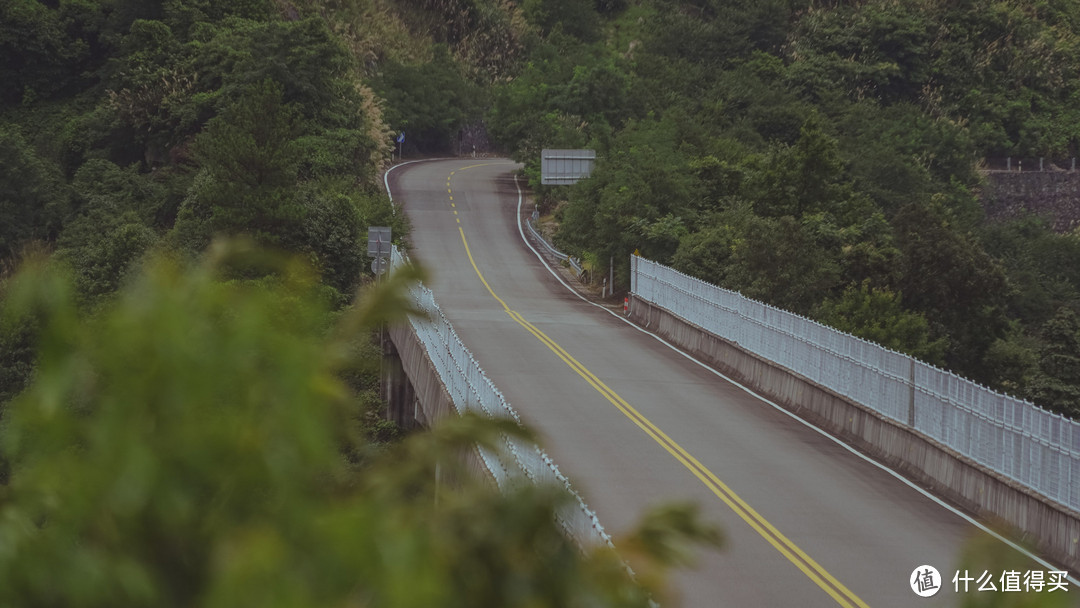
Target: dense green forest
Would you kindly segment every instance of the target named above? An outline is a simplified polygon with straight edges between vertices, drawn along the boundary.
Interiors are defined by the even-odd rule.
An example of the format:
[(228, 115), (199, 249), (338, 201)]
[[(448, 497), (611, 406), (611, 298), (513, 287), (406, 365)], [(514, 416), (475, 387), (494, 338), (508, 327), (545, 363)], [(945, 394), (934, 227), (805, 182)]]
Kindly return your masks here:
[[(704, 279), (849, 331), (1071, 415), (1080, 401), (1080, 235), (1052, 233), (1041, 218), (989, 224), (979, 206), (981, 158), (1004, 156), (1075, 156), (1080, 139), (1080, 4), (1072, 0), (936, 2), (744, 2), (644, 0), (499, 0), (144, 2), (115, 0), (42, 2), (16, 0), (1, 7), (0, 156), (3, 160), (0, 256), (13, 266), (30, 242), (45, 247), (74, 271), (86, 307), (108, 299), (142, 255), (162, 249), (196, 257), (215, 235), (248, 234), (260, 243), (307, 255), (342, 305), (350, 298), (365, 260), (359, 237), (367, 225), (388, 224), (404, 236), (408, 228), (379, 191), (377, 180), (398, 131), (406, 131), (405, 154), (455, 154), (467, 133), (478, 133), (526, 164), (543, 206), (560, 223), (559, 244), (586, 259), (619, 259), (618, 282), (626, 285), (628, 254), (635, 251)], [(547, 189), (535, 184), (541, 147), (593, 147), (601, 154), (595, 177), (574, 188)], [(31, 329), (23, 326), (0, 334), (0, 401), (18, 393), (32, 369)]]
[[(472, 420), (401, 440), (380, 418), (370, 328), (407, 311), (398, 283), (366, 292), (364, 237), (368, 225), (389, 225), (402, 238), (409, 228), (378, 186), (400, 131), (406, 156), (454, 154), (478, 144), (523, 160), (543, 211), (559, 223), (559, 245), (588, 259), (618, 259), (617, 280), (625, 287), (631, 251), (908, 353), (1072, 416), (1080, 413), (1080, 234), (1054, 234), (1040, 217), (990, 224), (979, 207), (981, 158), (1001, 156), (1077, 156), (1080, 144), (1080, 1), (1074, 0), (835, 0), (6, 0), (0, 4), (0, 575), (4, 605), (644, 605), (649, 601), (609, 551), (581, 555), (555, 530), (552, 513), (566, 496), (539, 488), (501, 497), (449, 465), (465, 445), (517, 430)], [(688, 541), (719, 541), (685, 509), (669, 508), (644, 521), (639, 535), (621, 541), (645, 588), (663, 600), (663, 573), (686, 558)], [(543, 188), (537, 182), (542, 147), (591, 147), (600, 153), (594, 176), (572, 188)]]
[(495, 139), (525, 164), (536, 187), (541, 147), (590, 147), (599, 152), (593, 177), (572, 188), (538, 189), (542, 205), (559, 223), (557, 243), (584, 258), (621, 260), (616, 280), (627, 286), (628, 258), (633, 250), (695, 276), (949, 368), (988, 385), (1072, 416), (1080, 411), (1080, 234), (1054, 234), (1037, 216), (1007, 223), (986, 222), (977, 198), (984, 185), (978, 170), (983, 158), (1011, 156), (1076, 157), (1080, 141), (1080, 3), (1073, 0), (860, 1), (616, 0), (587, 3), (553, 0), (525, 0), (520, 8), (532, 27), (519, 73), (494, 87), (488, 126)]
[(0, 604), (7, 606), (278, 606), (375, 605), (414, 606), (643, 606), (666, 598), (666, 572), (689, 561), (691, 546), (721, 540), (688, 506), (662, 506), (620, 541), (621, 557), (607, 547), (579, 549), (564, 535), (554, 515), (570, 498), (564, 488), (525, 487), (503, 494), (462, 467), (460, 456), (481, 444), (497, 451), (501, 432), (532, 438), (515, 424), (465, 418), (405, 437), (382, 418), (374, 328), (411, 312), (402, 288), (423, 274), (405, 269), (377, 288), (364, 275), (367, 225), (389, 225), (400, 240), (409, 229), (380, 188), (396, 132), (408, 132), (407, 153), (447, 153), (467, 132), (480, 133), (491, 85), (517, 66), (527, 25), (516, 6), (372, 0), (55, 0), (7, 0), (0, 3), (0, 576)]
[[(323, 284), (340, 307), (357, 287), (365, 255), (363, 242), (368, 225), (390, 225), (401, 235), (406, 228), (377, 187), (378, 171), (389, 150), (389, 134), (376, 95), (364, 84), (357, 59), (314, 6), (284, 8), (260, 1), (213, 2), (65, 1), (52, 3), (18, 0), (0, 5), (0, 82), (0, 156), (3, 160), (0, 175), (0, 256), (13, 267), (28, 250), (43, 248), (72, 271), (81, 305), (88, 309), (104, 305), (146, 254), (162, 250), (190, 260), (199, 257), (215, 236), (247, 235), (260, 245), (300, 253), (319, 269)], [(7, 327), (1, 337), (0, 402), (19, 392), (32, 368), (31, 327)]]

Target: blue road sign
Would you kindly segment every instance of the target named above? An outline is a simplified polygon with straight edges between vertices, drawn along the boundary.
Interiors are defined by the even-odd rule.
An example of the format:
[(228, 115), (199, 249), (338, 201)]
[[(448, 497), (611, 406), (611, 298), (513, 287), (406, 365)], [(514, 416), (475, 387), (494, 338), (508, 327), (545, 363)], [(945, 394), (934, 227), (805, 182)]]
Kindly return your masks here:
[(405, 139), (405, 134), (403, 130), (397, 137), (397, 140), (396, 138), (397, 143), (403, 143)]

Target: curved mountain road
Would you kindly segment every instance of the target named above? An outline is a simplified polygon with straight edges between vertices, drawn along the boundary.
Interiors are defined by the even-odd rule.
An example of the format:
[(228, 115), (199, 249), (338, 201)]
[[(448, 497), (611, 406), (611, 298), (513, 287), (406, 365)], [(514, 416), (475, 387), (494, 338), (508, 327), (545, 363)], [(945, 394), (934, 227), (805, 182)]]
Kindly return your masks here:
[[(518, 192), (511, 174), (518, 166), (500, 159), (459, 159), (419, 162), (394, 168), (388, 176), (389, 188), (412, 222), (413, 257), (428, 269), (437, 301), (477, 360), (530, 426), (540, 432), (543, 445), (614, 537), (628, 528), (651, 506), (668, 501), (694, 501), (707, 519), (721, 524), (728, 539), (723, 551), (703, 553), (695, 569), (677, 573), (674, 583), (685, 606), (955, 606), (962, 602), (951, 581), (966, 542), (984, 533), (963, 518), (864, 459), (573, 294), (560, 284), (524, 243), (518, 233)], [(914, 568), (924, 564), (935, 565), (943, 577), (941, 592), (927, 599), (916, 597), (908, 583)], [(974, 577), (984, 568), (975, 563)]]

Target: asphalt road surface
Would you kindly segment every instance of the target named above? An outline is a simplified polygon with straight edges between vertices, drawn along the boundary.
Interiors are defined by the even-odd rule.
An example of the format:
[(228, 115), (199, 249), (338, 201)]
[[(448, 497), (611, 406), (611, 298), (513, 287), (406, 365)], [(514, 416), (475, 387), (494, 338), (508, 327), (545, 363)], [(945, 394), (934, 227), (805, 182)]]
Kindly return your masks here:
[[(952, 580), (964, 549), (976, 536), (992, 546), (965, 566), (973, 579), (987, 572), (999, 590), (1004, 572), (993, 553), (1020, 555), (957, 514), (872, 463), (568, 291), (525, 244), (517, 231), (518, 193), (512, 174), (518, 166), (501, 159), (459, 159), (419, 162), (394, 168), (388, 177), (394, 199), (411, 218), (413, 257), (428, 269), (437, 300), (468, 348), (529, 426), (540, 432), (544, 446), (613, 536), (629, 529), (650, 506), (672, 501), (698, 502), (705, 517), (723, 527), (728, 542), (721, 551), (702, 554), (695, 569), (678, 572), (673, 581), (684, 606), (957, 606), (973, 596), (1004, 593), (979, 590), (972, 580), (967, 594), (954, 592)], [(941, 591), (929, 598), (918, 597), (909, 585), (914, 569), (928, 563), (942, 573)], [(553, 343), (547, 344), (506, 312), (513, 309)], [(1019, 573), (1049, 570), (1046, 566), (1023, 559)]]

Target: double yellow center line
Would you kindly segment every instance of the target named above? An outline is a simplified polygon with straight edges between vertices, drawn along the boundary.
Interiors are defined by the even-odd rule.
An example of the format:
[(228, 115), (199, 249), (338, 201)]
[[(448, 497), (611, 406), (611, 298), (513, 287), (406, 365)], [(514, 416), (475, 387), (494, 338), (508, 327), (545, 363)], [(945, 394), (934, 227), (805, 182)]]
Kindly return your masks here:
[[(463, 228), (459, 224), (458, 228), (466, 254), (477, 276), (490, 294), (511, 318), (540, 341), (628, 418), (681, 463), (726, 505), (816, 584), (841, 605), (850, 608), (868, 608), (868, 605), (778, 530), (733, 491), (705, 466), (608, 386), (552, 339), (508, 305), (491, 287), (477, 265), (466, 238)], [(465, 167), (451, 173), (447, 180), (448, 192), (453, 202), (450, 180), (456, 172), (496, 163), (484, 163)]]

